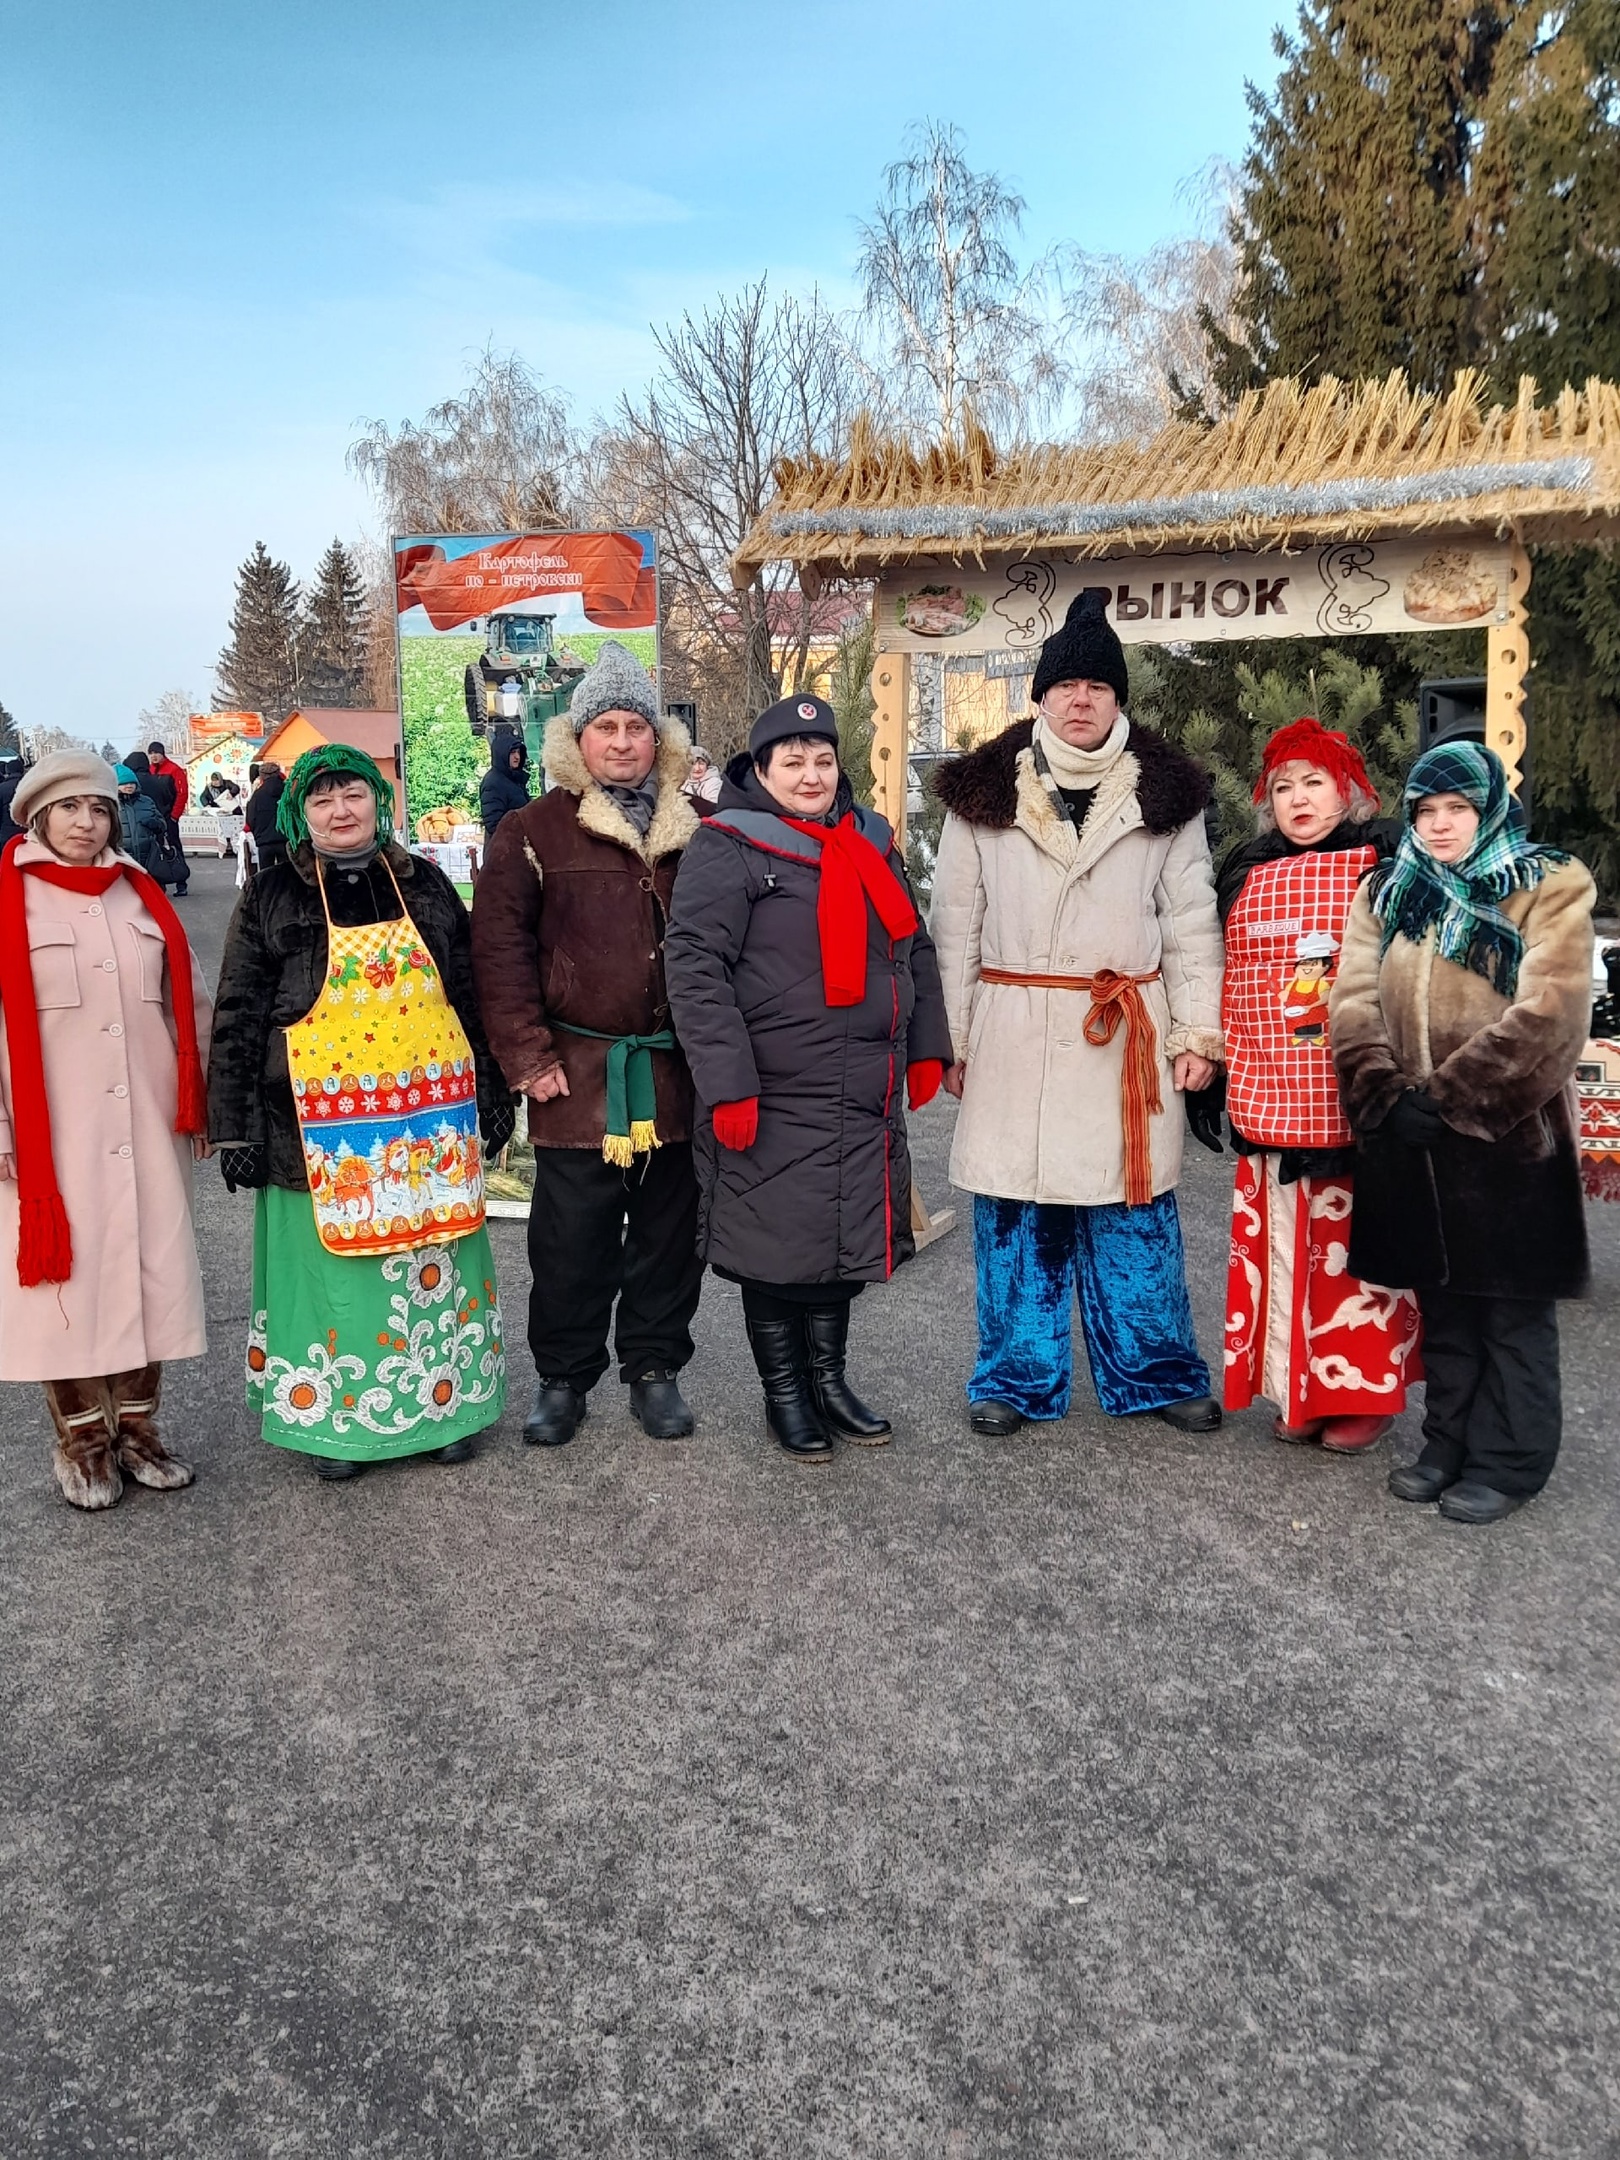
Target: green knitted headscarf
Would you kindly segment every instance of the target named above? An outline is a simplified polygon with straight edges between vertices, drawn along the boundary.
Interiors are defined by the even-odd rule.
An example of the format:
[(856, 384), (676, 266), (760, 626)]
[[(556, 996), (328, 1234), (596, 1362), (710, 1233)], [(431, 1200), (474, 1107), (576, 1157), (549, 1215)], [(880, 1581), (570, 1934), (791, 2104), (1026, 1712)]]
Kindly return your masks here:
[(367, 781), (377, 800), (377, 836), (379, 844), (393, 837), (394, 789), (373, 759), (363, 751), (351, 745), (336, 743), (313, 748), (297, 758), (286, 778), (276, 813), (277, 828), (293, 848), (309, 839), (305, 805), (312, 783), (325, 774), (353, 775)]

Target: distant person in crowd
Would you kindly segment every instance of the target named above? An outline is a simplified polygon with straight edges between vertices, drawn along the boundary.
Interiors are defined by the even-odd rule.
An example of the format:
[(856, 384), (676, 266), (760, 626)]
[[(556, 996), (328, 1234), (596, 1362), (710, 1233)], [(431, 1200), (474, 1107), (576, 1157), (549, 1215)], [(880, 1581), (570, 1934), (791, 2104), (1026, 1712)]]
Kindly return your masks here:
[(936, 866), (931, 917), (957, 1060), (945, 1083), (962, 1101), (951, 1157), (951, 1181), (973, 1193), (979, 1355), (969, 1386), (970, 1425), (982, 1434), (1011, 1435), (1028, 1419), (1061, 1419), (1069, 1409), (1076, 1293), (1097, 1399), (1111, 1417), (1151, 1413), (1186, 1433), (1212, 1430), (1222, 1417), (1194, 1336), (1175, 1195), (1187, 1122), (1177, 1094), (1209, 1086), (1220, 1058), (1221, 943), (1204, 821), (1211, 786), (1204, 770), (1127, 715), (1124, 652), (1095, 589), (1081, 593), (1040, 651), (1032, 683), (1036, 716), (939, 769), (935, 787), (947, 810)]
[(185, 883), (183, 855), (178, 852), (174, 843), (173, 805), (175, 798), (174, 784), (169, 775), (153, 772), (147, 752), (137, 750), (129, 753), (123, 768), (135, 773), (140, 791), (157, 811), (162, 829), (150, 852), (148, 870), (158, 884), (175, 887), (175, 897), (181, 896)]
[(0, 849), (19, 835), (22, 829), (12, 816), (12, 804), (15, 793), (27, 769), (22, 756), (13, 753), (0, 757)]
[(201, 807), (217, 811), (231, 812), (241, 808), (242, 792), (238, 784), (216, 768), (211, 772), (199, 798)]
[(480, 807), (486, 851), (502, 819), (510, 812), (525, 807), (531, 799), (528, 776), (528, 751), (521, 731), (497, 727), (490, 736), (490, 765), (480, 784)]
[(480, 875), (472, 918), (478, 991), (494, 1049), (511, 1084), (526, 1095), (536, 1177), (527, 1238), (532, 1276), (528, 1336), (540, 1384), (523, 1433), (527, 1445), (567, 1444), (585, 1415), (588, 1393), (609, 1366), (608, 1337), (617, 1300), (615, 1348), (633, 1414), (651, 1438), (674, 1438), (694, 1430), (677, 1378), (694, 1353), (690, 1329), (701, 1291), (691, 1139), (691, 1081), (671, 1030), (663, 945), (676, 869), (698, 822), (683, 793), (689, 739), (676, 721), (660, 718), (652, 678), (624, 646), (609, 639), (574, 690), (570, 710), (549, 720), (543, 745), (547, 792), (503, 818)]
[(1364, 884), (1352, 908), (1330, 1004), (1330, 1036), (1346, 1109), (1360, 1140), (1348, 1265), (1363, 1279), (1416, 1289), (1423, 1319), (1424, 1445), (1415, 1462), (1390, 1473), (1390, 1492), (1465, 1524), (1493, 1523), (1522, 1506), (1550, 1477), (1562, 1438), (1557, 1300), (1585, 1294), (1588, 1262), (1573, 1075), (1590, 1025), (1594, 882), (1581, 863), (1527, 838), (1500, 759), (1482, 746), (1461, 740), (1433, 747), (1416, 761), (1405, 784), (1405, 829), (1395, 856)]
[(287, 847), (278, 824), (278, 813), (284, 782), (280, 768), (274, 761), (266, 760), (259, 764), (245, 812), (246, 829), (251, 837), (255, 869), (265, 870), (287, 860)]
[(505, 1404), (505, 1364), (494, 1264), (484, 1223), (483, 1154), (504, 1147), (514, 1124), (510, 1097), (487, 1050), (473, 987), (468, 914), (448, 877), (392, 839), (393, 788), (364, 751), (334, 743), (304, 753), (279, 792), (280, 834), (289, 852), (261, 869), (240, 899), (227, 934), (209, 1074), (209, 1112), (228, 1186), (255, 1190), (253, 1283), (246, 1359), (248, 1400), (268, 1443), (310, 1456), (321, 1479), (348, 1480), (377, 1460), (427, 1453), (443, 1464), (464, 1462)]
[(673, 1019), (697, 1091), (698, 1250), (718, 1274), (737, 1284), (772, 1435), (797, 1460), (825, 1462), (839, 1438), (874, 1446), (891, 1438), (890, 1420), (857, 1396), (845, 1372), (851, 1304), (869, 1282), (884, 1282), (914, 1251), (904, 1100), (915, 1109), (937, 1094), (952, 1049), (933, 946), (920, 921), (888, 823), (857, 804), (839, 764), (836, 717), (824, 700), (796, 695), (771, 706), (753, 725), (747, 750), (729, 763), (717, 807), (690, 843), (676, 881), (667, 950)]
[[(1372, 1446), (1404, 1409), (1408, 1384), (1416, 1379), (1419, 1318), (1413, 1293), (1362, 1283), (1346, 1270), (1353, 1200), (1354, 1134), (1342, 1108), (1332, 1057), (1327, 1010), (1350, 908), (1361, 881), (1394, 845), (1360, 754), (1345, 736), (1305, 717), (1277, 730), (1267, 745), (1255, 790), (1260, 834), (1230, 851), (1216, 878), (1227, 953), (1222, 1006), (1227, 1072), (1224, 1100), (1238, 1158), (1226, 1302), (1224, 1408), (1242, 1411), (1260, 1396), (1276, 1404), (1275, 1437), (1347, 1454)], [(1219, 1086), (1186, 1098), (1194, 1131), (1218, 1148)]]
[(708, 751), (700, 745), (694, 745), (691, 754), (690, 774), (683, 789), (690, 799), (702, 806), (701, 815), (718, 803), (722, 788), (722, 776)]
[(82, 1510), (107, 1509), (120, 1499), (125, 1477), (160, 1491), (190, 1484), (194, 1471), (167, 1449), (156, 1422), (165, 1363), (205, 1352), (203, 1291), (192, 1225), (192, 1160), (206, 1153), (203, 1077), (211, 1009), (208, 991), (175, 911), (153, 879), (118, 851), (120, 785), (113, 769), (90, 751), (42, 757), (17, 788), (12, 808), (26, 830), (0, 870), (0, 1380), (42, 1382), (55, 1433), (54, 1470), (65, 1499)]
[(121, 762), (113, 768), (118, 785), (117, 802), (119, 825), (118, 847), (144, 870), (150, 873), (154, 853), (162, 848), (166, 831), (165, 824), (154, 803), (141, 791), (136, 773)]
[(154, 777), (169, 779), (173, 786), (174, 798), (169, 815), (169, 839), (183, 875), (175, 891), (175, 897), (185, 897), (188, 887), (184, 874), (186, 859), (178, 821), (187, 814), (189, 799), (189, 778), (184, 767), (168, 757), (163, 743), (157, 739), (148, 744), (148, 755)]

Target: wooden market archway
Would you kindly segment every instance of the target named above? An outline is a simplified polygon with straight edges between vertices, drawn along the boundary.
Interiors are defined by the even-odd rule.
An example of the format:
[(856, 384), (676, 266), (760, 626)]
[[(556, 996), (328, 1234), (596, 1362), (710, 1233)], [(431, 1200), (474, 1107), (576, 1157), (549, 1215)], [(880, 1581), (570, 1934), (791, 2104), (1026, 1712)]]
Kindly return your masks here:
[(1543, 406), (1529, 377), (1512, 404), (1488, 404), (1482, 377), (1464, 372), (1444, 397), (1415, 392), (1399, 374), (1366, 384), (1273, 382), (1209, 428), (1177, 422), (1145, 442), (1085, 447), (1034, 446), (1003, 454), (970, 422), (959, 439), (920, 452), (857, 421), (846, 457), (783, 463), (776, 496), (735, 554), (733, 574), (744, 585), (768, 562), (791, 562), (811, 592), (834, 580), (872, 580), (878, 650), (873, 672), (876, 801), (899, 834), (905, 827), (911, 659), (921, 651), (984, 655), (1004, 673), (1036, 649), (1083, 585), (1105, 588), (1110, 617), (1125, 642), (1202, 641), (1484, 627), (1488, 632), (1486, 737), (1519, 785), (1526, 743), (1523, 695), (1530, 662), (1528, 542), (1587, 544), (1620, 534), (1620, 387), (1595, 379)]

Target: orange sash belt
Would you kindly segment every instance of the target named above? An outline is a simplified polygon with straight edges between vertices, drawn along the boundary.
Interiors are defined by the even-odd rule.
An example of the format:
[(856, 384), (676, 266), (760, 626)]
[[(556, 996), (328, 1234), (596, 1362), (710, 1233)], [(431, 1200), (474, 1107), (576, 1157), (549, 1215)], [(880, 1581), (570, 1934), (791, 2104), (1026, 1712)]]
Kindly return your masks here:
[(1027, 973), (982, 966), (979, 978), (986, 983), (1074, 991), (1089, 991), (1091, 999), (1083, 1030), (1086, 1042), (1101, 1048), (1113, 1040), (1123, 1020), (1126, 1032), (1121, 1083), (1126, 1205), (1146, 1205), (1153, 1199), (1149, 1120), (1162, 1111), (1155, 1030), (1139, 987), (1159, 978), (1158, 968), (1137, 977), (1103, 968), (1090, 976)]

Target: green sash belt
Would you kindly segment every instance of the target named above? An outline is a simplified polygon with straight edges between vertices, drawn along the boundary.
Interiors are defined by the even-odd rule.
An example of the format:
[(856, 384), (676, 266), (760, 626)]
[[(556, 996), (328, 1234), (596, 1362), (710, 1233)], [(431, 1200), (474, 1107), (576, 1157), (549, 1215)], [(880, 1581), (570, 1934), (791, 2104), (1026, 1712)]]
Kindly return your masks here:
[(606, 1061), (606, 1120), (603, 1154), (605, 1161), (620, 1167), (630, 1167), (637, 1153), (648, 1152), (660, 1144), (655, 1127), (655, 1087), (652, 1051), (673, 1051), (678, 1047), (673, 1032), (667, 1030), (646, 1034), (617, 1036), (570, 1023), (552, 1022), (554, 1026), (576, 1035), (610, 1043)]

